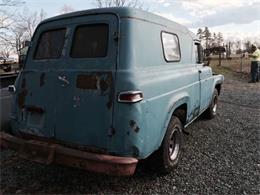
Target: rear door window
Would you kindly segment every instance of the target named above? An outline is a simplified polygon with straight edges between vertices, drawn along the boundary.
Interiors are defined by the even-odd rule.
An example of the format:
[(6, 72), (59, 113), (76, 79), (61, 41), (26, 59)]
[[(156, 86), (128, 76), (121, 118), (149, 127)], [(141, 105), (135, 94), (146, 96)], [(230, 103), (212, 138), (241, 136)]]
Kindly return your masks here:
[(64, 28), (65, 29), (61, 29), (46, 31), (42, 33), (38, 41), (38, 46), (37, 44), (36, 50), (34, 55), (34, 59), (53, 59), (60, 58), (64, 45), (66, 29)]
[(77, 27), (75, 31), (72, 46), (71, 53), (71, 57), (74, 58), (92, 58), (105, 57), (107, 56), (108, 44), (108, 39), (109, 29), (108, 24), (89, 24), (91, 25), (86, 25)]

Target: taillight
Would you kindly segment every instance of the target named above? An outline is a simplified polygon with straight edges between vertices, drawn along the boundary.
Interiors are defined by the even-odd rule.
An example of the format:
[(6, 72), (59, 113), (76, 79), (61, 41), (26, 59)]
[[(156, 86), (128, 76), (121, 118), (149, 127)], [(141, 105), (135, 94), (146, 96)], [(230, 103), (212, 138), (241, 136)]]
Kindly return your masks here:
[(118, 98), (118, 102), (127, 103), (135, 103), (143, 100), (143, 93), (140, 91), (127, 91), (125, 92), (120, 92)]

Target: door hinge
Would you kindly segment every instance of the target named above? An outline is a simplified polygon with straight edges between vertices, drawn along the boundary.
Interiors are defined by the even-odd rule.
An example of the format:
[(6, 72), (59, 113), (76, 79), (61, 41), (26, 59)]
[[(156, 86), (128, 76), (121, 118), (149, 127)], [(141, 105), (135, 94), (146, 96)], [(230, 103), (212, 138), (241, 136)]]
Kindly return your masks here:
[(113, 33), (113, 37), (115, 41), (118, 41), (119, 39), (119, 32), (117, 31)]

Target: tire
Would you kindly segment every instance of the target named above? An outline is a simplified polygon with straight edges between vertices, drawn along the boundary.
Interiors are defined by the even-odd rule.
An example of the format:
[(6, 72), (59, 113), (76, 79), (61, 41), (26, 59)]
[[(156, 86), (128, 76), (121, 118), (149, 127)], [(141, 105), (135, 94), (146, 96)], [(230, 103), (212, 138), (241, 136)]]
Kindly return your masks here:
[(215, 89), (213, 95), (211, 102), (208, 108), (205, 112), (204, 117), (205, 115), (205, 118), (209, 119), (213, 119), (216, 115), (217, 114), (218, 100), (218, 93), (217, 89)]
[(174, 116), (173, 116), (169, 124), (164, 138), (161, 146), (158, 151), (155, 152), (156, 158), (154, 159), (158, 169), (160, 173), (166, 174), (170, 173), (177, 165), (182, 153), (183, 140), (183, 136), (182, 129), (183, 131), (183, 126), (181, 122), (178, 117)]

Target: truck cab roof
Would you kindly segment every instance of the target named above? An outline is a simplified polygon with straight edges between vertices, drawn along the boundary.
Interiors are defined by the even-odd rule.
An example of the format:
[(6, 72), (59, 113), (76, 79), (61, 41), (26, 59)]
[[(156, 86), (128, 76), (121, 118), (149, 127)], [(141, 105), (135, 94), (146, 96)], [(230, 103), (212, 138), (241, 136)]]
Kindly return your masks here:
[(190, 34), (196, 40), (196, 36), (189, 29), (184, 26), (180, 24), (160, 16), (140, 9), (127, 7), (112, 7), (110, 8), (102, 8), (85, 10), (69, 13), (53, 17), (45, 20), (41, 22), (41, 24), (54, 21), (83, 16), (90, 15), (103, 14), (107, 14), (109, 13), (117, 15), (118, 18), (122, 18), (137, 19), (161, 25), (165, 27), (169, 27), (178, 29), (179, 32)]

